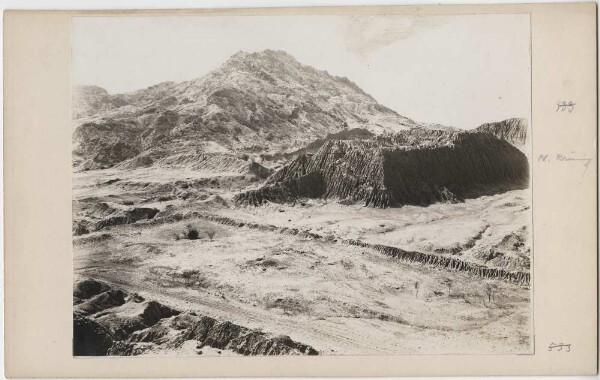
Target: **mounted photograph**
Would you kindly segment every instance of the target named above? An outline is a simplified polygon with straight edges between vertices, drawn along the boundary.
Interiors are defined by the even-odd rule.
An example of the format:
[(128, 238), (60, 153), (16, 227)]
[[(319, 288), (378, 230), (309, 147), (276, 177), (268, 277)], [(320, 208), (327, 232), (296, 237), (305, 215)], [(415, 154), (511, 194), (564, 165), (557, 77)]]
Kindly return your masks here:
[(71, 91), (73, 299), (73, 356), (397, 355), (530, 355), (534, 353), (532, 305), (533, 293), (531, 86), (530, 14), (487, 14), (437, 15), (308, 15), (84, 16), (71, 19)]

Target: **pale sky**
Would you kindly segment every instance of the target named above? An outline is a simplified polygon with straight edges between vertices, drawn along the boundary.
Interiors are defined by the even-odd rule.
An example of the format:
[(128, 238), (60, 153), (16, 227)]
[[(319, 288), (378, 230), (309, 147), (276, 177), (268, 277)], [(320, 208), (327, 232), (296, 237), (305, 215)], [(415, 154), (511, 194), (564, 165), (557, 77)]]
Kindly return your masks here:
[(136, 90), (164, 81), (179, 82), (199, 77), (215, 69), (237, 51), (255, 52), (265, 49), (284, 50), (303, 63), (339, 76), (347, 77), (385, 106), (419, 122), (437, 123), (464, 128), (473, 128), (485, 122), (497, 121), (512, 117), (530, 118), (530, 56), (529, 15), (496, 15), (410, 16), (390, 16), (234, 16), (142, 17), (78, 17), (73, 20), (72, 45), (72, 84), (92, 84), (105, 88), (110, 94)]

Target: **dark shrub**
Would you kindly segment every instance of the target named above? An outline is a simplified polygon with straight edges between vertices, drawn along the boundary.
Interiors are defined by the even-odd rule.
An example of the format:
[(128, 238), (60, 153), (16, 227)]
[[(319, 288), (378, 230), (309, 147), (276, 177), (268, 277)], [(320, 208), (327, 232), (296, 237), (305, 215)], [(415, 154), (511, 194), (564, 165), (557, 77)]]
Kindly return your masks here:
[(197, 230), (194, 228), (190, 228), (186, 233), (186, 237), (191, 240), (195, 240), (199, 238), (199, 234)]

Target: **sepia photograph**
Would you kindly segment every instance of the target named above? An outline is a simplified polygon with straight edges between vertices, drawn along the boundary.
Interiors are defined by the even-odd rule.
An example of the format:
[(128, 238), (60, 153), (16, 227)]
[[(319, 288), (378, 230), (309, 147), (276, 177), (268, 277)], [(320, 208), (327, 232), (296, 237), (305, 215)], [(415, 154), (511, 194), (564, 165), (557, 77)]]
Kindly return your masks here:
[(71, 19), (71, 108), (73, 293), (73, 356), (399, 355), (534, 355), (532, 270), (535, 264), (532, 231), (531, 44), (530, 15), (526, 13), (436, 15), (314, 15), (78, 16)]

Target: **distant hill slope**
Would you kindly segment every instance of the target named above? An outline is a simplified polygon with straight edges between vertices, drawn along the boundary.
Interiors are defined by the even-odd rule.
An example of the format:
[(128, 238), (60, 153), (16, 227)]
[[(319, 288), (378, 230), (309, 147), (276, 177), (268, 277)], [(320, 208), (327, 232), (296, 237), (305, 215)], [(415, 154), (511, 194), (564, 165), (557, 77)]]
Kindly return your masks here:
[(349, 129), (360, 128), (374, 134), (395, 132), (421, 126), (413, 121), (380, 104), (351, 81), (302, 64), (285, 52), (267, 50), (255, 53), (238, 52), (219, 68), (201, 78), (181, 83), (165, 82), (131, 93), (111, 95), (101, 88), (92, 86), (73, 87), (72, 113), (74, 120), (74, 140), (73, 163), (77, 170), (107, 168), (140, 155), (155, 157), (159, 154), (181, 154), (197, 148), (203, 153), (220, 152), (290, 152), (303, 148), (314, 140)]
[(490, 133), (499, 138), (507, 141), (516, 146), (522, 146), (526, 144), (528, 136), (527, 135), (528, 125), (526, 119), (518, 118), (513, 118), (502, 121), (482, 124), (482, 125), (476, 128), (476, 131)]
[(529, 166), (526, 156), (514, 146), (487, 133), (458, 132), (417, 129), (387, 136), (378, 136), (369, 140), (355, 140), (349, 141), (329, 140), (312, 156), (302, 155), (271, 176), (263, 188), (236, 195), (236, 201), (242, 204), (260, 205), (266, 201), (275, 202), (292, 202), (299, 198), (330, 198), (377, 207), (401, 206), (409, 204), (426, 205), (437, 202), (457, 202), (463, 199), (514, 189), (526, 188), (528, 184)]

